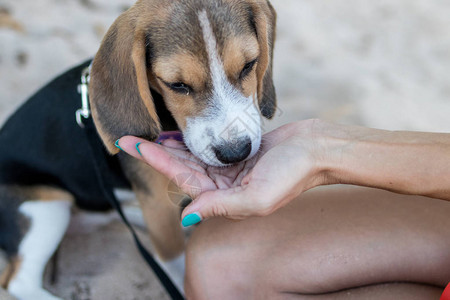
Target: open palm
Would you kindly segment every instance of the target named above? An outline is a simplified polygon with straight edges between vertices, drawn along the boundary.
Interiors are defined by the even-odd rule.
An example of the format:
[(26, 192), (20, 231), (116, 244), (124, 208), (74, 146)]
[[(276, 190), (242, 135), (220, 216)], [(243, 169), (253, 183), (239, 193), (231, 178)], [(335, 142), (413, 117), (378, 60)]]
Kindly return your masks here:
[[(260, 150), (252, 159), (227, 167), (212, 167), (207, 165), (190, 153), (183, 143), (172, 140), (167, 140), (160, 145), (129, 136), (121, 138), (120, 145), (126, 152), (135, 157), (144, 161), (161, 173), (172, 179), (181, 174), (189, 174), (190, 180), (177, 182), (181, 190), (186, 193), (194, 200), (183, 212), (183, 216), (192, 213), (200, 213), (203, 218), (220, 215), (235, 219), (240, 219), (256, 215), (266, 215), (285, 205), (296, 196), (310, 187), (310, 179), (315, 167), (314, 148), (309, 136), (310, 128), (293, 123), (281, 127), (264, 135)], [(192, 184), (195, 179), (195, 185), (201, 185), (192, 190)], [(140, 154), (134, 147), (138, 143)]]

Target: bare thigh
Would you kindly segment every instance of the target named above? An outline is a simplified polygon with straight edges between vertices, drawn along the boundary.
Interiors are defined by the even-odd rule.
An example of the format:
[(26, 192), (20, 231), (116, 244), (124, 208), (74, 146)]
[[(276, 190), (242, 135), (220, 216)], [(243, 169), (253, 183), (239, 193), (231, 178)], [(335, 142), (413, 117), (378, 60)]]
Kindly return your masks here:
[(368, 300), (438, 300), (444, 289), (427, 285), (411, 283), (386, 283), (384, 284), (377, 284), (361, 287), (348, 289), (340, 291), (317, 295), (286, 294), (282, 294), (277, 297), (270, 297), (286, 300), (362, 300), (360, 299)]
[(450, 281), (450, 202), (422, 197), (400, 195), (374, 189), (347, 187), (333, 187), (309, 191), (286, 207), (267, 217), (235, 222), (217, 218), (205, 222), (196, 229), (187, 249), (187, 274), (186, 287), (188, 296), (195, 295), (195, 299), (222, 297), (219, 299), (238, 299), (246, 297), (277, 296), (283, 295), (289, 298), (295, 295), (317, 295), (384, 283), (407, 282), (439, 287), (440, 289)]

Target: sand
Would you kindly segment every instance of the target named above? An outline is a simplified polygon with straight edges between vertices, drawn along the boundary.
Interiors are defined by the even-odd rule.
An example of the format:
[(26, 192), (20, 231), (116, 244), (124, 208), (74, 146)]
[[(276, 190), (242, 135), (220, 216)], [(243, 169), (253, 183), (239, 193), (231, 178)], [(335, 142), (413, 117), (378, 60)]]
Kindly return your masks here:
[[(275, 120), (264, 125), (266, 131), (290, 121), (309, 118), (320, 118), (335, 122), (356, 124), (392, 130), (450, 131), (450, 0), (382, 0), (378, 1), (360, 0), (272, 0), (278, 12), (278, 28), (274, 64), (274, 78), (278, 94), (279, 110)], [(56, 75), (94, 55), (106, 30), (117, 16), (133, 2), (124, 0), (0, 0), (0, 124), (4, 121), (27, 97)], [(60, 249), (57, 282), (52, 284), (46, 278), (46, 286), (62, 298), (75, 300), (152, 299), (168, 299), (139, 256), (127, 231), (118, 220), (110, 215), (98, 214), (93, 218), (104, 224), (94, 226), (84, 212), (75, 212), (75, 220)]]

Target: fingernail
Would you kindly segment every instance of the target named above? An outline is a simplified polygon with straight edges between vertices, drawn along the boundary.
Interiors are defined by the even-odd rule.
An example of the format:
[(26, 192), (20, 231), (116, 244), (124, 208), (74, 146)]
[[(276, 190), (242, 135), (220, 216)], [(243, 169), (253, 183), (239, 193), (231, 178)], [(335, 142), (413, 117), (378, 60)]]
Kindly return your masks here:
[(122, 151), (124, 150), (119, 146), (119, 140), (121, 139), (119, 139), (115, 142), (115, 146)]
[(192, 213), (194, 214), (190, 214), (183, 218), (182, 223), (183, 227), (188, 227), (196, 224), (202, 221), (202, 219), (199, 213)]
[(135, 146), (139, 154), (142, 156), (142, 152), (141, 154), (139, 147), (141, 143), (140, 142), (135, 145)]

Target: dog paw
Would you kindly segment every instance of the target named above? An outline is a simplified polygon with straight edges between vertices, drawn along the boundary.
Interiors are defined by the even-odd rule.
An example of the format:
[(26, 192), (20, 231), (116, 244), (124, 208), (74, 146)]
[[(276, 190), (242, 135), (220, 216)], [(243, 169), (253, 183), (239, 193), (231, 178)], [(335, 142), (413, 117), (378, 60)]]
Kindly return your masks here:
[(32, 288), (20, 285), (10, 284), (8, 288), (8, 292), (13, 296), (19, 300), (64, 300), (61, 298), (57, 297), (53, 295), (47, 291), (41, 288)]

